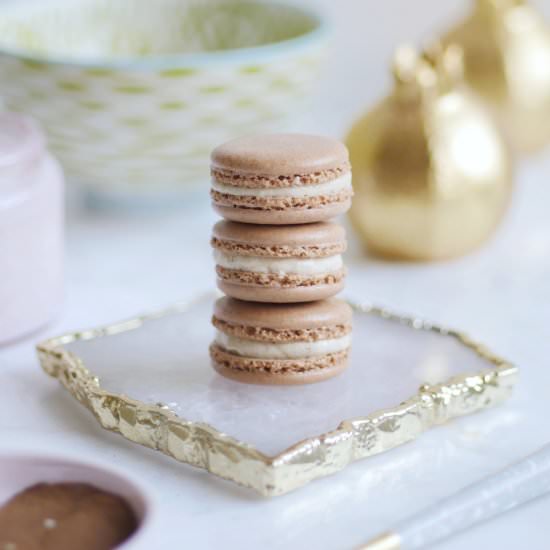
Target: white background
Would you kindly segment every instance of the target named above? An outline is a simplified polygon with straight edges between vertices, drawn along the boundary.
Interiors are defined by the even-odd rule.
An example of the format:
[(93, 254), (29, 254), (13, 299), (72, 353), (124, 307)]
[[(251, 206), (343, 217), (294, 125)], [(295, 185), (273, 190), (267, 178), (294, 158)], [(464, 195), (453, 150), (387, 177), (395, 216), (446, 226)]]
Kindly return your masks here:
[[(0, 351), (0, 449), (27, 448), (52, 450), (119, 466), (144, 483), (157, 500), (158, 511), (149, 540), (142, 548), (312, 548), (337, 550), (354, 547), (398, 520), (507, 464), (549, 442), (550, 346), (550, 154), (519, 164), (515, 196), (507, 220), (487, 247), (461, 260), (433, 265), (384, 263), (365, 256), (358, 245), (352, 246), (347, 258), (350, 269), (348, 293), (463, 329), (521, 367), (522, 377), (514, 397), (502, 407), (457, 421), (429, 432), (415, 442), (375, 458), (357, 463), (338, 475), (315, 482), (292, 494), (269, 500), (137, 446), (99, 428), (91, 416), (41, 372), (32, 348), (35, 341), (55, 334), (108, 322), (164, 305), (215, 285), (208, 241), (213, 218), (206, 197), (188, 210), (144, 218), (93, 213), (71, 208), (68, 224), (67, 300), (62, 314), (54, 325), (33, 338)], [(341, 137), (355, 116), (383, 94), (389, 84), (388, 62), (393, 48), (400, 42), (426, 39), (445, 26), (468, 2), (427, 0), (374, 2), (366, 0), (310, 1), (310, 5), (323, 5), (335, 21), (334, 47), (318, 93), (297, 127)], [(483, 548), (547, 550), (550, 498), (545, 498), (440, 545), (443, 550)], [(549, 4), (538, 3), (550, 15)]]

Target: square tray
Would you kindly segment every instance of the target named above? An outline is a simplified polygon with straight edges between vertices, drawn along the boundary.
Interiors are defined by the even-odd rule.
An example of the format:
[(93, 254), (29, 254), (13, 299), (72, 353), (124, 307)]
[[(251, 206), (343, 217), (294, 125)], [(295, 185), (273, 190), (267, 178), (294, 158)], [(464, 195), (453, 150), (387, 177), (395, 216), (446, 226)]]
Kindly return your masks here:
[(119, 433), (125, 438), (255, 490), (266, 496), (280, 495), (297, 488), (314, 479), (337, 472), (355, 460), (379, 453), (411, 440), (435, 424), (497, 404), (509, 396), (517, 377), (517, 368), (461, 334), (415, 318), (401, 316), (371, 305), (354, 305), (354, 330), (350, 367), (339, 377), (312, 385), (288, 387), (244, 385), (221, 377), (209, 366), (208, 347), (214, 335), (210, 322), (214, 294), (169, 309), (115, 324), (53, 338), (37, 346), (43, 370), (57, 378), (78, 401), (93, 412), (102, 427)]

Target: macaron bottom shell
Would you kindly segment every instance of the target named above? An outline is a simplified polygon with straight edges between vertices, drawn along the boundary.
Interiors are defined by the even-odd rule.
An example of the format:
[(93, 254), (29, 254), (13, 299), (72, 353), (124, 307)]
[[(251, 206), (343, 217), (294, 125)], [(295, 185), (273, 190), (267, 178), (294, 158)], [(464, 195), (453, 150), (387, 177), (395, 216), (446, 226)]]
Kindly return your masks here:
[(218, 374), (234, 381), (242, 383), (264, 385), (279, 385), (283, 386), (312, 384), (330, 379), (342, 373), (348, 366), (349, 350), (333, 354), (328, 354), (316, 358), (317, 365), (306, 368), (311, 359), (306, 358), (299, 360), (277, 359), (261, 360), (262, 368), (238, 368), (242, 363), (243, 367), (250, 362), (255, 363), (255, 359), (240, 356), (224, 350), (214, 342), (210, 347), (212, 366)]
[(328, 284), (306, 286), (288, 287), (266, 286), (256, 286), (233, 283), (217, 278), (217, 286), (222, 292), (231, 297), (247, 301), (269, 303), (294, 303), (307, 302), (321, 300), (331, 297), (338, 293), (344, 288), (345, 278), (339, 280)]
[(213, 208), (219, 215), (227, 220), (244, 223), (264, 225), (286, 225), (311, 223), (330, 220), (346, 212), (351, 206), (351, 197), (343, 201), (329, 204), (325, 206), (317, 208), (289, 208), (281, 210), (274, 210), (247, 208), (236, 206), (225, 206), (213, 203)]

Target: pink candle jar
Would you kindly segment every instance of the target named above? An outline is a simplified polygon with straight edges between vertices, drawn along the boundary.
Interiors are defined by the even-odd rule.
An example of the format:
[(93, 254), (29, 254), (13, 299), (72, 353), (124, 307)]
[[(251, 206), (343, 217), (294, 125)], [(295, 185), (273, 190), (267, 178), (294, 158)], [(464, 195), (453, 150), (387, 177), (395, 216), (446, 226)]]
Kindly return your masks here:
[(33, 121), (23, 116), (11, 113), (0, 113), (0, 343), (8, 342), (32, 332), (47, 323), (58, 310), (62, 300), (63, 274), (63, 175), (58, 163), (47, 151), (42, 133)]

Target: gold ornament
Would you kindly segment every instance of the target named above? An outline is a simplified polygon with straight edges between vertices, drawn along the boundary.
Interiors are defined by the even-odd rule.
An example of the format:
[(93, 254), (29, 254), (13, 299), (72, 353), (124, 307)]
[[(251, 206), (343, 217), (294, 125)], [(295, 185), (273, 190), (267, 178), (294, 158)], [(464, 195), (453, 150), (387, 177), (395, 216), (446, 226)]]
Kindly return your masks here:
[(465, 78), (472, 88), (494, 108), (504, 127), (510, 141), (516, 149), (524, 151), (535, 151), (550, 141), (550, 47), (550, 28), (539, 13), (524, 0), (476, 0), (475, 7), (469, 16), (443, 38), (443, 43), (457, 43), (464, 49)]
[(386, 257), (413, 260), (437, 260), (460, 256), (475, 248), (488, 238), (499, 222), (508, 204), (512, 186), (512, 161), (505, 143), (488, 113), (473, 95), (462, 84), (462, 55), (459, 47), (451, 46), (445, 49), (437, 45), (421, 54), (410, 47), (402, 47), (396, 52), (393, 69), (395, 84), (393, 92), (355, 124), (347, 138), (353, 170), (354, 199), (350, 215), (356, 229), (372, 251)]

